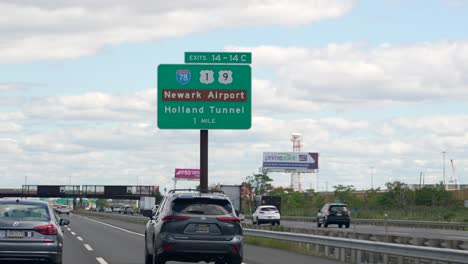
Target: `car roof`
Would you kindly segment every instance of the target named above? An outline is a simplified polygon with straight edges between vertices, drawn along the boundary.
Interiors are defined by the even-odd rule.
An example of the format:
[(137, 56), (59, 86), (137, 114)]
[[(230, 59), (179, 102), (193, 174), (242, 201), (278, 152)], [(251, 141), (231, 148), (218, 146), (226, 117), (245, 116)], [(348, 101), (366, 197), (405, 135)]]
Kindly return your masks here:
[(20, 204), (37, 205), (44, 205), (48, 206), (50, 204), (46, 201), (38, 200), (20, 199), (7, 199), (1, 198), (0, 200), (0, 204), (5, 204), (16, 203)]
[(328, 205), (333, 206), (342, 206), (346, 207), (348, 205), (341, 203), (331, 203)]

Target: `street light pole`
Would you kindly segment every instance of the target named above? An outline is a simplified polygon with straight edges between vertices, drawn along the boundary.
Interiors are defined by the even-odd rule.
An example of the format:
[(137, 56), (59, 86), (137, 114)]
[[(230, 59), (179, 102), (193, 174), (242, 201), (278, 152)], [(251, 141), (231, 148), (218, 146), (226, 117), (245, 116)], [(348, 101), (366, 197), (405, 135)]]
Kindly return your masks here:
[(372, 166), (370, 167), (371, 173), (371, 190), (373, 190), (373, 171), (374, 167)]
[(444, 151), (442, 152), (443, 156), (443, 183), (445, 187), (446, 180), (445, 165), (445, 157), (446, 151)]

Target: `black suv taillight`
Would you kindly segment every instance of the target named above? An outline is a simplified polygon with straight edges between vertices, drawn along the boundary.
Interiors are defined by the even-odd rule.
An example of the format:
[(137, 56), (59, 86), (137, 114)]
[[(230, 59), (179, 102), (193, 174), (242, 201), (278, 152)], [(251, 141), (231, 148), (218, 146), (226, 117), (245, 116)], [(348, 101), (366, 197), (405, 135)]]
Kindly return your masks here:
[(236, 217), (217, 217), (217, 220), (224, 222), (235, 222), (240, 223), (240, 219)]

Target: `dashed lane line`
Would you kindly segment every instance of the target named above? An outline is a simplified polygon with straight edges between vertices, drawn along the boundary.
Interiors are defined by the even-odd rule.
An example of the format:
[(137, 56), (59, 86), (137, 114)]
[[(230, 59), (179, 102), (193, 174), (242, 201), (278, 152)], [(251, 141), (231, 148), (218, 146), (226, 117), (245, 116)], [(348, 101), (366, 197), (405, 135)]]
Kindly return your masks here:
[(84, 247), (89, 251), (93, 251), (93, 250), (88, 244), (84, 244)]
[(77, 238), (79, 241), (83, 241), (83, 239), (82, 238), (78, 236)]
[(75, 232), (71, 232), (71, 233), (74, 237), (76, 234)]
[(103, 258), (99, 257), (96, 258), (99, 263), (102, 264), (108, 264)]

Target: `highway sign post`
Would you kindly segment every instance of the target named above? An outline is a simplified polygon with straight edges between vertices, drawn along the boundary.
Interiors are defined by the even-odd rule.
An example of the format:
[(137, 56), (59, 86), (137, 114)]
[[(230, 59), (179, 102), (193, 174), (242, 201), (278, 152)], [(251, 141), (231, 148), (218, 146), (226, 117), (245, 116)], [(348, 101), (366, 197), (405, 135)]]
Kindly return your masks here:
[(158, 117), (157, 124), (160, 129), (200, 129), (200, 190), (204, 192), (208, 191), (208, 129), (249, 129), (251, 125), (251, 71), (250, 64), (252, 59), (250, 53), (214, 52), (185, 52), (185, 62), (191, 64), (163, 64), (158, 66)]

